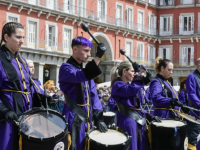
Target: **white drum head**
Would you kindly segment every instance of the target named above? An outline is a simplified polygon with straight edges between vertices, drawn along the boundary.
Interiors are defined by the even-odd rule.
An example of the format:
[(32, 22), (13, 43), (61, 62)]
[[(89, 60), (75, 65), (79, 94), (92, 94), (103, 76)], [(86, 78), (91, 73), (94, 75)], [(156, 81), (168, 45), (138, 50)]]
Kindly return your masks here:
[(121, 144), (127, 141), (127, 137), (122, 133), (118, 131), (109, 129), (108, 130), (106, 133), (102, 133), (98, 130), (96, 130), (92, 131), (89, 135), (89, 138), (99, 143), (107, 145), (114, 145)]
[(103, 112), (103, 116), (115, 116), (115, 113), (111, 112)]
[(157, 122), (153, 122), (154, 125), (162, 127), (167, 127), (171, 128), (176, 127), (180, 127), (185, 125), (183, 122), (174, 120), (161, 120), (162, 122), (161, 123)]

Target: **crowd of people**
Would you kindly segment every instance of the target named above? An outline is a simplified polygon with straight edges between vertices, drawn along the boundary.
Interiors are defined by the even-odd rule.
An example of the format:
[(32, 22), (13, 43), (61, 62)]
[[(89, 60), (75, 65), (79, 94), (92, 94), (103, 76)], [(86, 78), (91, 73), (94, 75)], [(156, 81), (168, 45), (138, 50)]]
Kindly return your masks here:
[[(74, 150), (79, 150), (90, 149), (90, 140), (87, 136), (93, 129), (106, 134), (109, 132), (108, 127), (105, 123), (104, 117), (104, 111), (113, 111), (116, 115), (117, 119), (116, 123), (119, 128), (116, 128), (116, 133), (120, 128), (125, 131), (132, 137), (130, 142), (124, 143), (125, 150), (147, 150), (155, 146), (155, 142), (149, 135), (154, 134), (151, 127), (152, 123), (160, 123), (167, 119), (173, 121), (178, 121), (183, 123), (182, 119), (177, 115), (182, 111), (199, 120), (200, 116), (199, 111), (194, 111), (200, 109), (200, 58), (196, 62), (197, 69), (187, 77), (186, 81), (182, 83), (179, 93), (175, 90), (168, 80), (173, 71), (173, 64), (170, 60), (160, 57), (156, 58), (154, 69), (157, 74), (150, 82), (151, 73), (143, 66), (131, 61), (126, 60), (111, 69), (111, 87), (98, 88), (93, 79), (102, 73), (99, 64), (102, 57), (107, 49), (103, 43), (98, 43), (96, 56), (83, 67), (83, 63), (88, 61), (88, 59), (91, 55), (92, 42), (86, 38), (82, 37), (75, 37), (72, 41), (71, 45), (73, 52), (72, 56), (65, 62), (61, 65), (59, 73), (59, 88), (55, 87), (53, 81), (48, 81), (42, 86), (39, 80), (34, 77), (34, 63), (30, 60), (26, 60), (20, 55), (19, 51), (24, 41), (24, 28), (20, 23), (10, 22), (5, 24), (2, 30), (2, 36), (0, 44), (0, 136), (0, 150), (22, 150), (24, 145), (26, 145), (23, 135), (19, 135), (20, 127), (15, 123), (20, 121), (21, 116), (28, 115), (31, 111), (31, 116), (35, 107), (45, 110), (46, 118), (50, 120), (51, 125), (53, 124), (51, 112), (48, 112), (48, 105), (59, 112), (59, 116), (65, 120), (64, 127), (68, 122), (68, 134), (64, 134), (60, 141), (56, 141), (55, 146), (49, 148), (49, 144), (46, 148), (42, 144), (38, 146), (48, 150), (58, 148)], [(199, 140), (200, 129), (200, 125), (189, 122), (187, 128), (188, 145), (185, 137), (180, 137), (184, 131), (180, 131), (175, 125), (170, 132), (162, 135), (164, 140), (160, 139), (156, 139), (156, 141), (163, 141), (160, 143), (156, 143), (156, 146), (163, 150), (180, 150), (185, 149), (194, 150), (199, 149), (197, 145)], [(154, 113), (150, 113), (141, 107), (147, 104), (152, 104), (154, 107)], [(172, 133), (172, 139), (167, 139), (169, 133)], [(149, 84), (149, 88), (145, 91), (144, 86)], [(61, 141), (67, 137), (68, 141)], [(35, 149), (31, 145), (30, 150)], [(48, 90), (46, 94), (44, 89)], [(195, 110), (191, 112), (190, 108)]]

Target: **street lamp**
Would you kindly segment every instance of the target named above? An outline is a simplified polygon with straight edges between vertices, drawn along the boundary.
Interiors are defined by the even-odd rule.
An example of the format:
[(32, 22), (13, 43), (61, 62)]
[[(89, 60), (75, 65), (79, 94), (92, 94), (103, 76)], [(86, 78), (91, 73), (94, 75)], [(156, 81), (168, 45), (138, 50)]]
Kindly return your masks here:
[(49, 76), (49, 71), (47, 70), (45, 70), (45, 77), (48, 78)]

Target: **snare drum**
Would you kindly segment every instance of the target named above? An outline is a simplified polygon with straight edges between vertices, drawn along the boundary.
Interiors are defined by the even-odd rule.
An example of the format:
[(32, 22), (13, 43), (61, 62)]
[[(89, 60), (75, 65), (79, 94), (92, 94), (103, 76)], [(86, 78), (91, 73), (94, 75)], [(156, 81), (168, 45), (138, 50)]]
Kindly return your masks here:
[(109, 130), (105, 133), (102, 133), (98, 130), (93, 129), (88, 133), (87, 138), (88, 139), (87, 146), (89, 149), (90, 150), (129, 150), (130, 146), (131, 138), (127, 133), (120, 129), (116, 130), (118, 128), (114, 128), (110, 129), (107, 129)]
[(110, 128), (111, 127), (115, 127), (116, 121), (116, 117), (115, 113), (110, 111), (105, 111), (107, 112), (103, 112), (103, 116), (105, 124)]
[(186, 136), (186, 130), (187, 126), (185, 122), (181, 121), (167, 119), (163, 119), (161, 123), (156, 122), (152, 122), (149, 129), (150, 142), (152, 150), (187, 150), (188, 143), (188, 139)]
[(39, 149), (50, 150), (58, 150), (56, 149), (63, 150), (67, 150), (68, 143), (67, 134), (68, 133), (66, 120), (65, 119), (61, 114), (53, 110), (48, 110), (48, 115), (46, 110), (40, 109), (35, 109), (37, 110), (29, 111), (28, 116), (25, 112), (26, 115), (22, 116), (19, 123), (19, 129), (20, 133), (22, 136), (22, 149), (25, 150), (35, 150)]

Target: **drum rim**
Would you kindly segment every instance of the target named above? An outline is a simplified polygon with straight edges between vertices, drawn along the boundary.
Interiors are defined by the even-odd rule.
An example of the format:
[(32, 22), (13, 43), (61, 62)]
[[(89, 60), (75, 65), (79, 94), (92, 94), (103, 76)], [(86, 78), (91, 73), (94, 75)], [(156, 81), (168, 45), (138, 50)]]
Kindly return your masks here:
[[(49, 112), (52, 112), (57, 115), (60, 116), (65, 123), (66, 125), (65, 129), (59, 134), (53, 137), (45, 138), (39, 138), (31, 137), (30, 135), (30, 137), (24, 133), (25, 132), (20, 131), (20, 125), (25, 119), (31, 115), (37, 114), (34, 112), (44, 112), (47, 110), (45, 109), (41, 109), (37, 108), (39, 109), (32, 109), (30, 110), (34, 110), (29, 114), (24, 115), (22, 119), (20, 120), (19, 125), (19, 132), (22, 136), (23, 137), (24, 137), (30, 140), (39, 141), (45, 141), (56, 138), (62, 135), (63, 134), (65, 134), (68, 130), (68, 125), (66, 120), (65, 117), (61, 116), (63, 115), (58, 112), (52, 109), (48, 109)], [(31, 111), (29, 110), (25, 112)]]
[[(178, 128), (182, 127), (187, 126), (187, 125), (186, 121), (172, 118), (161, 118), (161, 122), (163, 120), (170, 120), (179, 121), (185, 124), (183, 126), (179, 126), (175, 127)], [(157, 121), (152, 121), (151, 125), (154, 126), (158, 127), (162, 128), (161, 127), (168, 128), (172, 128), (174, 127), (170, 127), (158, 126), (152, 123), (156, 122)]]
[(118, 127), (109, 127), (111, 128), (107, 128), (109, 129), (117, 131), (119, 131), (119, 132), (124, 134), (127, 138), (127, 140), (125, 142), (121, 143), (115, 145), (105, 144), (100, 143), (92, 139), (89, 137), (89, 134), (94, 131), (98, 129), (94, 128), (92, 128), (89, 132), (88, 131), (86, 136), (88, 140), (90, 138), (90, 140), (91, 141), (99, 144), (100, 145), (113, 146), (122, 145), (124, 143), (126, 144), (127, 143), (131, 140), (132, 137), (123, 129)]

